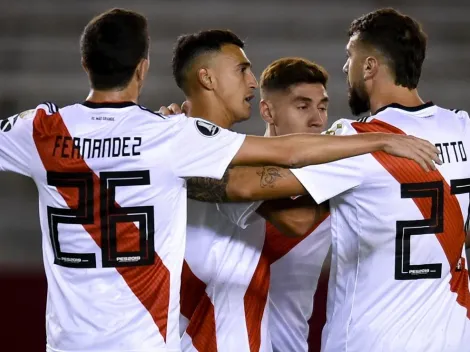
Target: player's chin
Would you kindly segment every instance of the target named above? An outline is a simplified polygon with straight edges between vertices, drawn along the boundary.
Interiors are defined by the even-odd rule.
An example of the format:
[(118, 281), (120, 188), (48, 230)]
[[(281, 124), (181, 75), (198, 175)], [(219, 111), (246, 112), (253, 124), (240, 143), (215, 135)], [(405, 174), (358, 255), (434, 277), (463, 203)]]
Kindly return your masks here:
[(238, 115), (239, 118), (237, 119), (240, 121), (248, 120), (251, 116), (251, 104), (249, 107), (245, 107)]
[(238, 117), (237, 122), (242, 122), (250, 119), (250, 115), (239, 115), (239, 119)]

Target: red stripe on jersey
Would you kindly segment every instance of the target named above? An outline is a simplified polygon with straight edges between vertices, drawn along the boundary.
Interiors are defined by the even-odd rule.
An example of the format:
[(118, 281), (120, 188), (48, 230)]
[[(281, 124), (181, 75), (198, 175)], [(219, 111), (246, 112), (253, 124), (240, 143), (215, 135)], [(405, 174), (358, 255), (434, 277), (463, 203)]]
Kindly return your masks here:
[(270, 265), (286, 254), (316, 229), (329, 215), (327, 212), (304, 236), (293, 238), (289, 238), (281, 233), (271, 224), (267, 222), (265, 240), (260, 258), (244, 297), (245, 315), (250, 347), (250, 352), (259, 351), (261, 343), (261, 324), (268, 296), (270, 281)]
[(309, 348), (308, 352), (320, 352), (321, 348), (321, 344), (322, 332), (327, 320), (326, 312), (327, 308), (327, 298), (328, 286), (331, 262), (331, 250), (323, 263), (314, 298), (314, 311), (308, 322), (309, 326), (308, 344)]
[(265, 243), (263, 249), (263, 254), (269, 258), (270, 264), (274, 263), (285, 255), (289, 252), (302, 241), (317, 229), (318, 226), (330, 215), (327, 211), (320, 219), (319, 221), (315, 223), (311, 229), (306, 232), (303, 236), (295, 237), (288, 237), (284, 235), (279, 231), (271, 224), (267, 222), (266, 225), (266, 232)]
[(214, 307), (210, 299), (206, 293), (199, 303), (193, 314), (189, 325), (186, 330), (189, 336), (191, 336), (193, 345), (198, 351), (217, 352), (216, 334), (215, 325), (215, 316)]
[(260, 350), (261, 342), (261, 326), (268, 295), (270, 278), (270, 264), (268, 258), (261, 253), (258, 263), (244, 297), (244, 302), (245, 316), (250, 348), (250, 352), (257, 352)]
[(217, 352), (215, 317), (214, 307), (205, 290), (207, 285), (193, 273), (186, 261), (184, 261), (182, 270), (181, 293), (181, 314), (190, 320), (186, 330), (187, 334), (191, 337), (193, 346), (199, 351)]
[[(312, 228), (306, 232), (303, 236), (297, 237), (288, 237), (282, 234), (275, 226), (268, 222), (266, 224), (266, 235), (263, 250), (263, 254), (269, 261), (270, 265), (280, 259), (311, 234), (318, 228), (318, 226), (331, 214), (327, 211), (318, 222), (314, 224)], [(326, 288), (320, 286), (320, 280), (316, 292), (312, 298), (314, 302), (315, 312), (310, 319), (309, 324), (311, 327), (309, 330), (309, 341), (316, 341), (313, 345), (309, 345), (309, 351), (319, 351), (321, 346), (321, 337), (322, 329), (326, 321), (326, 295), (328, 279), (328, 275), (326, 278)], [(323, 268), (320, 279), (322, 279), (323, 272)], [(330, 273), (328, 269), (327, 274)], [(316, 298), (318, 294), (318, 299)]]
[(194, 274), (185, 259), (183, 265), (182, 271), (181, 288), (180, 296), (181, 314), (187, 318), (187, 319), (191, 319), (192, 316), (203, 297), (206, 293), (205, 290), (207, 285)]
[[(60, 114), (47, 115), (43, 110), (38, 110), (33, 127), (33, 136), (37, 150), (44, 166), (47, 171), (62, 172), (84, 172), (93, 174), (94, 194), (94, 223), (89, 225), (82, 225), (99, 247), (101, 245), (100, 191), (100, 180), (82, 158), (63, 158), (53, 157), (56, 136), (62, 136), (71, 137), (69, 132)], [(150, 266), (120, 267), (115, 268), (121, 275), (131, 290), (150, 314), (166, 342), (170, 287), (170, 274), (156, 252), (154, 264)], [(133, 223), (119, 223), (116, 230), (116, 236), (120, 250), (130, 252), (137, 246), (137, 241), (129, 238), (139, 239), (139, 231)], [(69, 187), (58, 187), (56, 188), (71, 209), (78, 206), (78, 191)]]
[[(376, 152), (371, 155), (401, 184), (406, 183), (420, 183), (437, 181), (441, 181), (444, 186), (444, 212), (443, 216), (444, 232), (435, 234), (444, 251), (450, 266), (451, 273), (450, 288), (451, 292), (457, 293), (457, 303), (467, 309), (467, 317), (470, 318), (470, 293), (468, 283), (468, 271), (462, 264), (463, 270), (456, 270), (457, 266), (463, 261), (462, 252), (465, 240), (464, 221), (457, 198), (451, 194), (449, 185), (438, 171), (424, 172), (417, 163), (407, 159), (394, 157), (383, 152)], [(371, 132), (381, 132), (399, 134), (406, 134), (396, 127), (375, 119), (368, 123), (362, 123), (354, 122), (352, 125), (358, 133)], [(413, 200), (422, 214), (424, 218), (429, 218), (433, 201), (429, 198), (413, 198)]]

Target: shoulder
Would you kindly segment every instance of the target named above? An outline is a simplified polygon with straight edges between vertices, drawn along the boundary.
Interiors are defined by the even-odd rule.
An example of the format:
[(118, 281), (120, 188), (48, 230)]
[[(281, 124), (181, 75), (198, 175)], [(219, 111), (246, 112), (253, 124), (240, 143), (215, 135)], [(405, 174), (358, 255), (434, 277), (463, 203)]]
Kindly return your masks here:
[(166, 120), (179, 115), (164, 115), (158, 112), (154, 111), (153, 111), (142, 105), (137, 104), (136, 106), (139, 110), (147, 115), (159, 118), (163, 120)]
[(456, 115), (457, 115), (458, 118), (463, 119), (470, 119), (468, 112), (464, 111), (465, 110), (455, 109), (451, 109), (448, 111), (450, 111)]
[(36, 112), (41, 111), (42, 111), (48, 115), (52, 115), (58, 113), (59, 111), (59, 107), (55, 104), (51, 102), (47, 101), (38, 105), (35, 110)]
[(16, 125), (26, 125), (33, 120), (36, 115), (36, 109), (30, 109), (22, 112), (18, 114), (14, 115), (2, 120), (0, 120), (0, 132), (8, 132)]
[(353, 126), (353, 125), (356, 121), (354, 120), (342, 118), (343, 119), (339, 119), (333, 123), (329, 129), (323, 133), (327, 135), (335, 135), (339, 136), (344, 135), (355, 134), (356, 132)]

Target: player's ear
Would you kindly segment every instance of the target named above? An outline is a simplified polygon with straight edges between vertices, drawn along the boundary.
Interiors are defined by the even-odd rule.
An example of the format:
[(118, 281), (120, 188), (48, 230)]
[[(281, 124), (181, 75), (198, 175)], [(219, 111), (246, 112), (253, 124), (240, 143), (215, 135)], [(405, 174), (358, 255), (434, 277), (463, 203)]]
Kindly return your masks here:
[(81, 60), (81, 64), (86, 73), (89, 74), (89, 71), (83, 58)]
[(203, 87), (207, 90), (213, 90), (215, 87), (215, 80), (213, 74), (213, 72), (208, 68), (200, 68), (197, 73), (197, 77), (198, 81), (201, 85)]
[(364, 76), (364, 80), (367, 80), (372, 78), (376, 75), (378, 71), (379, 63), (376, 57), (372, 56), (370, 56), (365, 59), (363, 68)]
[(263, 120), (269, 124), (274, 124), (274, 122), (272, 114), (272, 108), (270, 102), (262, 98), (259, 104), (260, 114)]
[(137, 79), (138, 77), (139, 81), (143, 81), (146, 77), (149, 69), (149, 60), (147, 59), (142, 59), (137, 66), (136, 71)]

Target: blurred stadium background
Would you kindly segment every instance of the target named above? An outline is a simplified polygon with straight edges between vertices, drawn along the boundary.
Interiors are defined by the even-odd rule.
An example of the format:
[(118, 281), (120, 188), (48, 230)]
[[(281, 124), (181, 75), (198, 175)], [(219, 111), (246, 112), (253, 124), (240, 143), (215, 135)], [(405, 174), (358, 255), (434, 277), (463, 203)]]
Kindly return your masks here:
[[(151, 48), (151, 71), (140, 102), (153, 110), (173, 102), (182, 102), (183, 96), (173, 81), (171, 73), (171, 56), (173, 44), (179, 34), (211, 28), (229, 28), (246, 41), (246, 51), (258, 76), (266, 65), (275, 59), (285, 56), (300, 56), (316, 61), (327, 69), (330, 75), (328, 89), (331, 100), (329, 122), (349, 115), (346, 97), (345, 77), (341, 71), (345, 58), (346, 31), (353, 18), (381, 7), (392, 6), (420, 20), (429, 36), (427, 59), (424, 66), (420, 88), (422, 97), (445, 107), (470, 110), (470, 94), (467, 81), (470, 76), (469, 23), (470, 1), (417, 0), (413, 1), (351, 0), (308, 1), (304, 0), (275, 1), (271, 0), (153, 0), (115, 1), (93, 0), (16, 0), (9, 2), (0, 0), (0, 118), (4, 118), (48, 100), (60, 106), (84, 100), (88, 92), (88, 83), (80, 64), (78, 40), (82, 29), (93, 16), (111, 7), (124, 7), (144, 13), (149, 18), (152, 41)], [(45, 293), (36, 190), (32, 181), (20, 176), (0, 174), (0, 300), (6, 327), (0, 329), (1, 351), (18, 352), (44, 351), (44, 321)], [(236, 127), (238, 131), (262, 135), (264, 128), (255, 108), (252, 119)]]

